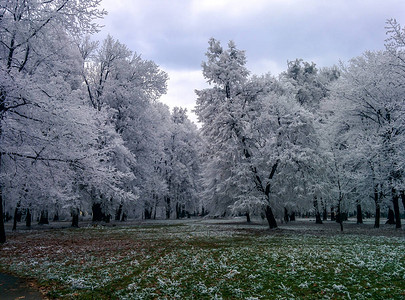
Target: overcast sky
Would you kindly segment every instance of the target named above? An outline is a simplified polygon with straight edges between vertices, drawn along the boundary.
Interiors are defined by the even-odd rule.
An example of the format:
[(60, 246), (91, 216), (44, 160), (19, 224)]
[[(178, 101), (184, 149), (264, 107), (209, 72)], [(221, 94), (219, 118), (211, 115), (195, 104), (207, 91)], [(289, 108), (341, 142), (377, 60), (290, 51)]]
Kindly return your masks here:
[(316, 63), (319, 67), (330, 66), (360, 55), (367, 50), (380, 50), (384, 48), (385, 32), (385, 21), (389, 18), (394, 18), (405, 26), (405, 0), (239, 0), (103, 0), (102, 5), (109, 13), (102, 22), (104, 26), (99, 37), (110, 34), (146, 59), (152, 60), (169, 74), (168, 93), (160, 100), (171, 107), (178, 106), (186, 107), (189, 111), (194, 108), (196, 98), (194, 90), (206, 87), (201, 69), (210, 36), (220, 40), (225, 48), (229, 40), (233, 40), (239, 49), (246, 50), (249, 70), (255, 74), (269, 73), (277, 75), (286, 69), (287, 61), (299, 58)]

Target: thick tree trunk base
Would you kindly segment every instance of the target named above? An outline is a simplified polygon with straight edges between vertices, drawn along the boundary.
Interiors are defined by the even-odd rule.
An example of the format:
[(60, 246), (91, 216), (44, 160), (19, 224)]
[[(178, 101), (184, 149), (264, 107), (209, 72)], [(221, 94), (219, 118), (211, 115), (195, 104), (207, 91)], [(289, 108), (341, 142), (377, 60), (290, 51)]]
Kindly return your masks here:
[(99, 222), (103, 221), (103, 215), (101, 207), (101, 203), (94, 203), (92, 206), (92, 221), (95, 222)]
[(290, 215), (290, 221), (295, 221), (296, 219), (295, 212), (292, 212)]
[(361, 206), (359, 203), (357, 206), (357, 224), (363, 224), (363, 219)]
[(41, 211), (40, 219), (38, 223), (40, 225), (49, 224), (48, 216), (48, 212), (46, 211)]
[(246, 215), (246, 221), (247, 223), (251, 223), (251, 220), (249, 212), (246, 212), (245, 217)]
[(318, 211), (316, 214), (316, 224), (323, 224), (320, 213)]
[(265, 215), (269, 225), (269, 228), (271, 229), (278, 228), (277, 223), (271, 208), (268, 204), (265, 209)]
[(78, 210), (75, 210), (72, 214), (72, 222), (71, 227), (78, 228), (79, 228), (79, 214)]
[(26, 216), (26, 227), (30, 228), (31, 226), (32, 217), (29, 209), (27, 209)]

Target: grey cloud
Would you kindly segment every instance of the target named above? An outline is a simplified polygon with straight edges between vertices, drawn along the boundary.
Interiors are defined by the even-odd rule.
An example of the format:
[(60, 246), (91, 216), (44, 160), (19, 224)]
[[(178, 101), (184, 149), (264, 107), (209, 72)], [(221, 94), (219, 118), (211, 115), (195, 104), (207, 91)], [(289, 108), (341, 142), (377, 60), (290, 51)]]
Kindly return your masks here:
[[(346, 60), (368, 50), (382, 49), (384, 45), (385, 33), (384, 25), (387, 18), (395, 17), (400, 21), (405, 22), (405, 1), (392, 0), (378, 1), (264, 1), (256, 0), (251, 2), (258, 7), (240, 6), (247, 11), (234, 9), (227, 11), (230, 5), (246, 4), (246, 1), (225, 1), (223, 5), (210, 1), (205, 5), (190, 1), (128, 1), (128, 5), (123, 5), (124, 10), (114, 10), (106, 18), (106, 30), (126, 44), (132, 49), (142, 53), (145, 58), (151, 59), (159, 64), (181, 69), (188, 68), (193, 69), (200, 68), (209, 38), (214, 37), (226, 44), (228, 40), (233, 39), (239, 48), (246, 50), (248, 60), (253, 63), (257, 60), (270, 59), (284, 65), (289, 60), (300, 58), (308, 59), (319, 58), (322, 64), (330, 65), (337, 63), (339, 59)], [(203, 12), (194, 10), (200, 7), (204, 8)], [(214, 11), (217, 6), (220, 10)]]

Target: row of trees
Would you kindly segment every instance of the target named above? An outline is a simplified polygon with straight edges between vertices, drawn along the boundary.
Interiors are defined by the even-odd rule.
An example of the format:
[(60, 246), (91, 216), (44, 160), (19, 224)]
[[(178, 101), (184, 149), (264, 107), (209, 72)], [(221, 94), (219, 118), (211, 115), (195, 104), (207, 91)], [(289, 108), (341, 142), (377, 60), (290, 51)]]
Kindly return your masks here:
[(358, 222), (362, 222), (362, 210), (375, 214), (375, 228), (380, 226), (381, 207), (387, 207), (394, 212), (396, 227), (401, 227), (399, 198), (405, 207), (404, 159), (405, 155), (405, 79), (405, 31), (393, 20), (388, 20), (387, 25), (389, 36), (386, 51), (368, 52), (338, 67), (317, 69), (315, 64), (297, 60), (288, 63), (288, 69), (277, 78), (270, 76), (249, 76), (244, 52), (237, 49), (232, 41), (225, 50), (216, 39), (210, 39), (207, 54), (207, 61), (203, 63), (203, 73), (211, 87), (203, 90), (196, 91), (198, 97), (196, 111), (202, 124), (201, 134), (207, 139), (206, 159), (203, 166), (204, 197), (206, 204), (214, 214), (243, 213), (249, 218), (250, 214), (260, 214), (266, 217), (270, 228), (277, 227), (275, 215), (284, 216), (286, 220), (296, 212), (312, 211), (318, 223), (322, 223), (321, 212), (326, 216), (331, 209), (336, 214), (342, 230), (343, 212), (357, 210)]
[[(91, 214), (94, 221), (124, 220), (128, 217), (141, 218), (165, 217), (172, 218), (208, 212), (213, 215), (239, 214), (260, 215), (266, 218), (271, 229), (277, 227), (277, 216), (283, 216), (287, 220), (299, 212), (312, 212), (320, 223), (322, 215), (333, 209), (342, 225), (343, 212), (357, 210), (360, 222), (363, 210), (375, 214), (375, 226), (379, 227), (381, 209), (392, 208), (395, 226), (400, 227), (400, 198), (405, 205), (404, 156), (404, 124), (405, 32), (393, 19), (387, 22), (388, 39), (385, 51), (368, 52), (344, 65), (317, 70), (316, 65), (298, 59), (288, 63), (287, 70), (277, 77), (251, 75), (246, 66), (246, 55), (231, 42), (225, 50), (216, 39), (210, 39), (206, 62), (202, 64), (204, 75), (211, 87), (196, 92), (198, 97), (195, 111), (202, 125), (200, 130), (188, 120), (185, 109), (177, 108), (170, 112), (168, 107), (158, 102), (159, 97), (166, 92), (168, 75), (153, 62), (143, 58), (109, 35), (102, 43), (92, 41), (91, 34), (99, 30), (96, 20), (106, 13), (98, 8), (101, 1), (39, 0), (20, 1), (13, 0), (0, 2), (0, 215), (14, 214), (14, 226), (24, 213), (28, 227), (34, 215), (44, 224), (50, 218), (71, 217), (73, 227), (78, 225), (79, 215)], [(5, 241), (4, 218), (0, 219), (0, 243)]]
[[(0, 211), (1, 216), (14, 212), (14, 226), (23, 213), (29, 226), (35, 214), (45, 224), (51, 216), (56, 220), (62, 215), (72, 217), (72, 226), (78, 226), (79, 214), (91, 213), (94, 220), (124, 219), (128, 216), (149, 218), (159, 213), (169, 217), (178, 217), (186, 211), (193, 212), (198, 210), (197, 194), (198, 188), (199, 160), (198, 149), (201, 143), (196, 126), (187, 119), (185, 110), (176, 107), (171, 113), (167, 106), (156, 101), (166, 90), (168, 76), (154, 62), (143, 59), (120, 42), (109, 36), (101, 43), (91, 41), (90, 36), (99, 29), (95, 21), (106, 13), (99, 9), (100, 0), (82, 1), (60, 0), (42, 1), (34, 0), (24, 1), (15, 0), (0, 2)], [(5, 241), (3, 216), (0, 222), (0, 243)]]

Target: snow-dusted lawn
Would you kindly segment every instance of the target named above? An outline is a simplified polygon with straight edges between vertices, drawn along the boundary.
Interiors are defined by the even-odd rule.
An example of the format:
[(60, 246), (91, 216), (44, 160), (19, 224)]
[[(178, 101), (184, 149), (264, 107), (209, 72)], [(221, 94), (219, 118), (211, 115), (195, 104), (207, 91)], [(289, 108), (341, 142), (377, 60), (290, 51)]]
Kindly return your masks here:
[(49, 296), (61, 298), (128, 299), (183, 299), (187, 298), (202, 299), (281, 299), (292, 298), (355, 299), (390, 298), (403, 299), (405, 295), (405, 237), (386, 237), (375, 235), (341, 234), (337, 231), (332, 234), (306, 233), (309, 227), (313, 229), (314, 224), (299, 232), (299, 225), (291, 225), (291, 230), (282, 229), (270, 231), (260, 224), (251, 226), (216, 222), (178, 222), (174, 224), (153, 223), (129, 227), (101, 227), (93, 228), (44, 230), (17, 233), (10, 236), (8, 243), (0, 247), (0, 269), (19, 275), (33, 277), (49, 291)]

